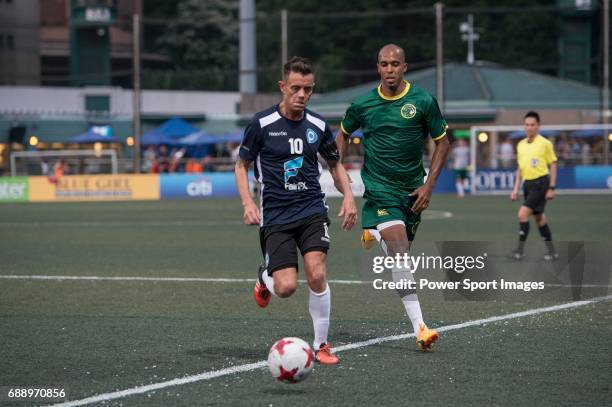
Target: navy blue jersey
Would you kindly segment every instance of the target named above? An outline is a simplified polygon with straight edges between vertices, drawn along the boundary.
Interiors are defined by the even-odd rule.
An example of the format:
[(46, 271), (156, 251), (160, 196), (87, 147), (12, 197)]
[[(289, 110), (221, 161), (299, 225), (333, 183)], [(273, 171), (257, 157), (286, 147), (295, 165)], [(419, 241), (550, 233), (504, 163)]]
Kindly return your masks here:
[(260, 184), (261, 226), (285, 224), (319, 213), (326, 213), (327, 209), (319, 181), (321, 170), (317, 154), (328, 160), (339, 161), (338, 151), (330, 128), (320, 116), (306, 109), (303, 119), (298, 121), (290, 120), (282, 116), (277, 105), (256, 114), (247, 126), (239, 152), (241, 159), (255, 162), (255, 175)]

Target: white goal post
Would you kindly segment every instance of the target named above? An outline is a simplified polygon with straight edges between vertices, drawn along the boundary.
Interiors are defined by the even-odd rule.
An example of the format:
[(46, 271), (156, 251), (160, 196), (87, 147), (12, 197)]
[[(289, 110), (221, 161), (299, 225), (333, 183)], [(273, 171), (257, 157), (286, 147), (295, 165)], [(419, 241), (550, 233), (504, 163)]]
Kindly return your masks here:
[[(37, 151), (18, 151), (10, 153), (10, 158), (11, 176), (26, 175), (31, 175), (28, 170), (29, 165), (39, 165), (44, 160), (57, 160), (64, 159), (82, 164), (90, 169), (87, 173), (107, 173), (118, 174), (118, 166), (117, 151), (110, 149), (104, 149), (102, 150), (59, 150)], [(52, 163), (49, 168), (52, 172)], [(25, 161), (25, 165), (21, 163)]]
[[(469, 189), (472, 194), (504, 194), (509, 192), (513, 185), (515, 177), (516, 161), (515, 157), (516, 143), (524, 137), (524, 127), (520, 125), (500, 125), (496, 126), (470, 126), (470, 174)], [(604, 156), (604, 152), (597, 152), (592, 149), (592, 145), (599, 143), (599, 147), (603, 142), (603, 149), (608, 148), (612, 131), (612, 125), (592, 124), (571, 124), (567, 125), (540, 125), (540, 133), (552, 141), (568, 145), (578, 144), (577, 148), (584, 149), (579, 153), (572, 152), (568, 157), (562, 157), (557, 154), (560, 161), (560, 168), (579, 168), (583, 169), (590, 166), (599, 166), (603, 171), (607, 171), (612, 167), (605, 167)], [(562, 193), (579, 193), (583, 192), (598, 193), (612, 193), (612, 173), (607, 180), (607, 189), (599, 187), (593, 188), (578, 185), (574, 187), (560, 188)], [(513, 149), (511, 154), (512, 164), (508, 165), (508, 155), (503, 156), (497, 147), (501, 145), (502, 140), (511, 140)], [(589, 131), (591, 132), (590, 137), (583, 137)], [(523, 132), (519, 137), (518, 132)]]

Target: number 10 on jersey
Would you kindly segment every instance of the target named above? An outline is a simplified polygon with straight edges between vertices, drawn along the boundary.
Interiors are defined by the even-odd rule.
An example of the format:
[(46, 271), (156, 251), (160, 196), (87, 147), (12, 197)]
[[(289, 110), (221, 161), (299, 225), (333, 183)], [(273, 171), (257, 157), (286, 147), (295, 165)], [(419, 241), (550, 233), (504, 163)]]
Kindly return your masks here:
[(303, 150), (303, 140), (300, 138), (289, 138), (288, 141), (290, 145), (291, 154), (302, 154)]

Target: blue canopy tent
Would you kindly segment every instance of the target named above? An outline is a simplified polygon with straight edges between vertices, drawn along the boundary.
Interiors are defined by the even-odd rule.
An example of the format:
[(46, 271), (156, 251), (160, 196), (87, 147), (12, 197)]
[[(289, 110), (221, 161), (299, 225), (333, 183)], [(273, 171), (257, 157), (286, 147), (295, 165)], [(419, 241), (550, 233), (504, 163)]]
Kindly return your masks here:
[(218, 137), (213, 136), (204, 131), (197, 131), (179, 138), (167, 139), (164, 144), (174, 147), (181, 148), (185, 148), (187, 156), (194, 158), (201, 158), (210, 155), (214, 150), (213, 145), (220, 142)]
[(191, 146), (206, 145), (215, 144), (221, 142), (218, 137), (213, 136), (204, 131), (198, 131), (182, 137), (173, 139), (167, 144), (175, 146)]
[(244, 130), (242, 129), (236, 129), (236, 130), (229, 132), (226, 133), (220, 137), (222, 143), (241, 143), (244, 136)]
[(203, 130), (180, 138), (174, 139), (168, 144), (175, 146), (187, 146), (208, 145), (232, 143), (241, 143), (243, 136), (243, 130), (234, 130), (236, 131), (229, 132), (222, 135), (212, 135)]
[[(556, 130), (542, 130), (541, 129), (540, 134), (545, 137), (556, 137), (560, 135), (560, 132)], [(510, 132), (509, 137), (511, 139), (523, 138), (527, 136), (526, 135), (525, 131), (521, 130), (518, 131)]]
[(156, 129), (146, 133), (142, 136), (141, 143), (144, 147), (144, 145), (148, 146), (153, 145), (162, 145), (171, 143), (172, 139), (170, 137), (160, 133), (156, 132)]
[(215, 144), (223, 144), (235, 142), (240, 143), (243, 137), (243, 130), (237, 130), (218, 136), (212, 135), (204, 131), (199, 131), (180, 138), (171, 139), (166, 141), (165, 144), (175, 147), (183, 147), (187, 148), (187, 154), (192, 157), (203, 157), (212, 153)]
[(109, 126), (91, 126), (87, 132), (78, 135), (72, 138), (71, 141), (82, 144), (90, 144), (99, 142), (102, 143), (115, 143), (120, 141), (112, 136), (112, 128)]
[(177, 139), (184, 137), (191, 134), (199, 132), (199, 129), (191, 125), (181, 118), (173, 117), (165, 122), (159, 127), (144, 134), (141, 141), (143, 145), (159, 145), (164, 144), (173, 145)]

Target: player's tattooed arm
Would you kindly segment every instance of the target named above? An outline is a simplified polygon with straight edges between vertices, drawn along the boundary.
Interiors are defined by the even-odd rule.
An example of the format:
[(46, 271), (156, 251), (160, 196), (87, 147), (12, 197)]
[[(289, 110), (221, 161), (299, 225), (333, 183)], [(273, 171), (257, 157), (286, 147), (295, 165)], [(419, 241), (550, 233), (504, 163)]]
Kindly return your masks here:
[(329, 167), (330, 173), (334, 181), (335, 187), (343, 194), (344, 198), (338, 216), (343, 218), (342, 223), (342, 230), (349, 230), (353, 227), (357, 220), (357, 210), (355, 200), (350, 185), (348, 175), (343, 165), (338, 160), (326, 160)]
[(248, 177), (248, 170), (253, 161), (245, 160), (239, 157), (236, 163), (235, 168), (236, 185), (240, 195), (244, 210), (243, 217), (244, 223), (248, 225), (256, 225), (260, 223), (260, 211), (250, 195)]
[[(340, 129), (336, 135), (335, 144), (337, 148), (340, 159), (339, 162), (343, 164), (344, 158), (346, 155), (347, 147), (349, 143), (349, 138), (350, 136), (341, 129)], [(347, 172), (347, 176), (350, 184), (352, 180), (349, 174)]]
[(236, 163), (236, 167), (243, 167), (247, 169), (247, 172), (253, 162), (249, 160), (246, 160), (240, 157), (239, 156)]

